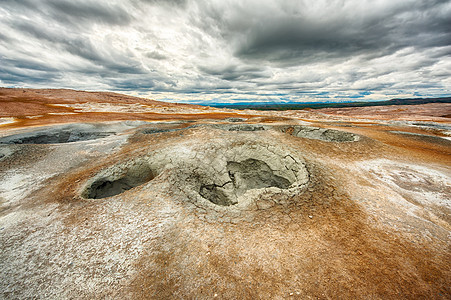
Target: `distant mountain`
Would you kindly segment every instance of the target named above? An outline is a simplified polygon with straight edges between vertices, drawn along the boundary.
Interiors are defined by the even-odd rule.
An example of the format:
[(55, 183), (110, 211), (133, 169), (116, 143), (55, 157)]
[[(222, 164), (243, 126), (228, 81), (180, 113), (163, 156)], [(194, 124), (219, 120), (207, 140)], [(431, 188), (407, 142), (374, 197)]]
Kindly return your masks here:
[(397, 99), (382, 101), (360, 102), (343, 102), (337, 103), (335, 102), (319, 103), (255, 103), (219, 104), (210, 104), (209, 106), (222, 108), (243, 109), (266, 110), (297, 110), (309, 108), (311, 109), (330, 108), (362, 107), (371, 106), (403, 105), (415, 105), (431, 103), (451, 103), (451, 97), (442, 97), (440, 98), (419, 98)]

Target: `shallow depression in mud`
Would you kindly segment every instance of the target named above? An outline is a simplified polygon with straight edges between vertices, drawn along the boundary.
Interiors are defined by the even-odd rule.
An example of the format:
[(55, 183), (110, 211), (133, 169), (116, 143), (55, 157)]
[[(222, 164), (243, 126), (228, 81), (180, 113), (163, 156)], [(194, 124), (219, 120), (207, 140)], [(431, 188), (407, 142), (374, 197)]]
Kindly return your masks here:
[[(264, 131), (270, 129), (271, 127), (267, 125), (255, 124), (248, 124), (244, 123), (240, 124), (199, 124), (193, 125), (187, 128), (206, 127), (217, 129), (234, 132), (243, 131), (245, 132), (250, 131), (250, 132), (257, 131)], [(232, 121), (235, 122), (239, 122), (237, 121)]]
[(76, 125), (70, 125), (46, 128), (24, 133), (16, 134), (0, 138), (0, 144), (52, 144), (69, 143), (73, 142), (93, 140), (107, 137), (116, 133), (117, 132), (103, 131), (98, 129), (91, 125), (85, 124), (80, 124)]
[(117, 195), (133, 188), (144, 184), (155, 178), (155, 174), (147, 164), (137, 164), (118, 172), (114, 167), (105, 171), (94, 180), (89, 183), (82, 194), (83, 198), (94, 199), (101, 199)]
[(51, 144), (66, 143), (82, 141), (93, 140), (102, 138), (110, 136), (115, 133), (86, 132), (81, 133), (65, 132), (60, 132), (56, 134), (47, 134), (43, 133), (27, 136), (11, 136), (6, 139), (1, 139), (0, 143), (5, 144)]

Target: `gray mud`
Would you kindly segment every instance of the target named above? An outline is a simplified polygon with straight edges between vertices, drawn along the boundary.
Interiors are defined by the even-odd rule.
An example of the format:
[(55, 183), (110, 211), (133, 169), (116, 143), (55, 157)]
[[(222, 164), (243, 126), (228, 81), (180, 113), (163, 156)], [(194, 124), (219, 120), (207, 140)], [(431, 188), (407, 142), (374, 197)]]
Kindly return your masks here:
[(90, 124), (70, 124), (72, 125), (54, 126), (41, 128), (0, 138), (0, 144), (54, 144), (67, 143), (100, 139), (116, 134), (116, 131), (104, 131), (104, 126), (98, 126)]
[(307, 126), (301, 126), (297, 125), (295, 126), (277, 126), (276, 128), (282, 132), (289, 134), (296, 137), (314, 139), (330, 142), (354, 142), (360, 139), (358, 135), (348, 132), (330, 129), (326, 129), (317, 127)]
[(274, 187), (281, 189), (287, 189), (293, 183), (281, 176), (276, 175), (272, 169), (263, 161), (251, 158), (241, 162), (231, 161), (227, 162), (227, 169), (230, 181), (221, 186), (215, 184), (201, 185), (199, 194), (203, 197), (215, 204), (223, 206), (233, 205), (238, 203), (234, 197), (230, 197), (230, 192), (225, 191), (225, 185), (233, 185), (233, 195), (237, 198), (244, 194), (248, 190), (260, 189)]
[(301, 191), (309, 180), (309, 176), (303, 159), (293, 151), (267, 139), (272, 135), (262, 136), (250, 132), (240, 132), (236, 133), (228, 131), (213, 132), (210, 128), (202, 127), (193, 129), (201, 134), (209, 135), (209, 142), (201, 144), (197, 143), (191, 144), (189, 139), (172, 145), (137, 155), (129, 154), (122, 161), (118, 161), (100, 171), (85, 183), (81, 193), (84, 198), (93, 199), (100, 199), (120, 194), (134, 187), (143, 185), (144, 190), (149, 188), (148, 182), (164, 174), (164, 181), (170, 183), (171, 187), (166, 190), (158, 191), (163, 193), (179, 191), (183, 194), (182, 198), (198, 205), (226, 207), (235, 206), (246, 207), (259, 193), (278, 193), (295, 194)]
[(166, 126), (160, 127), (162, 126), (146, 128), (141, 131), (144, 134), (150, 134), (171, 132), (194, 128), (198, 128), (202, 127), (207, 128), (211, 128), (234, 132), (257, 132), (270, 130), (274, 130), (289, 134), (296, 137), (315, 139), (330, 142), (354, 142), (359, 140), (359, 136), (355, 134), (343, 131), (321, 128), (317, 127), (296, 125), (290, 126), (283, 126), (260, 124), (251, 124), (244, 123), (240, 124), (196, 124), (183, 128), (169, 128)]

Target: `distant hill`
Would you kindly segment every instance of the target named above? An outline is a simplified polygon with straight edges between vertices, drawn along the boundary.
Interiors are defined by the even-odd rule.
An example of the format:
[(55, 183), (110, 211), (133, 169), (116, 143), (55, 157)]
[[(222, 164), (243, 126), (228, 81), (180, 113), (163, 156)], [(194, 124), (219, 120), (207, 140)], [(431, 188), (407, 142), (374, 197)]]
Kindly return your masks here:
[(361, 107), (374, 106), (401, 105), (415, 105), (431, 103), (451, 103), (451, 97), (443, 97), (439, 98), (419, 98), (399, 99), (395, 99), (383, 101), (362, 102), (330, 103), (260, 103), (219, 104), (208, 105), (213, 107), (237, 109), (270, 110), (299, 110), (308, 108), (312, 109), (331, 108)]

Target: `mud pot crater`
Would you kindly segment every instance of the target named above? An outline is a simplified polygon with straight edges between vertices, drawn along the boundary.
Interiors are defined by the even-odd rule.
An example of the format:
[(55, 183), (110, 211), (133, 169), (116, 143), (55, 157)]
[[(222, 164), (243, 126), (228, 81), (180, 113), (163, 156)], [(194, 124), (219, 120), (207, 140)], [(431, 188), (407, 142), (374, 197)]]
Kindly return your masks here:
[[(214, 184), (201, 185), (199, 194), (204, 198), (217, 205), (226, 206), (238, 204), (238, 198), (250, 190), (260, 189), (273, 187), (281, 189), (287, 189), (291, 186), (292, 182), (286, 178), (278, 175), (270, 168), (268, 164), (261, 160), (250, 158), (240, 162), (228, 161), (226, 167), (230, 180), (230, 181), (221, 186)], [(234, 189), (231, 191), (226, 189), (225, 185), (231, 185)]]
[(110, 131), (105, 131), (92, 124), (70, 124), (72, 125), (55, 126), (42, 128), (27, 132), (12, 135), (0, 138), (0, 144), (57, 144), (93, 140), (107, 137), (116, 134), (116, 132)]
[(359, 136), (355, 134), (343, 131), (331, 129), (326, 129), (317, 127), (296, 125), (294, 126), (276, 126), (275, 129), (279, 130), (284, 133), (289, 134), (296, 137), (315, 139), (330, 142), (355, 142), (360, 140)]
[(211, 206), (227, 208), (232, 207), (245, 209), (253, 201), (263, 194), (277, 194), (294, 195), (300, 193), (305, 187), (309, 180), (309, 174), (303, 158), (299, 156), (293, 151), (273, 143), (254, 141), (245, 141), (237, 145), (232, 142), (222, 144), (207, 151), (202, 155), (203, 159), (193, 171), (185, 180), (189, 190), (196, 194), (191, 198), (197, 198), (197, 201)]
[(143, 160), (135, 160), (130, 162), (120, 163), (101, 171), (87, 182), (81, 193), (82, 197), (88, 199), (101, 199), (106, 198), (120, 194), (135, 187), (140, 186), (154, 179), (156, 175), (156, 171), (151, 168), (147, 161)]
[(261, 131), (268, 130), (270, 127), (266, 125), (254, 124), (215, 124), (211, 126), (214, 128), (230, 131)]

